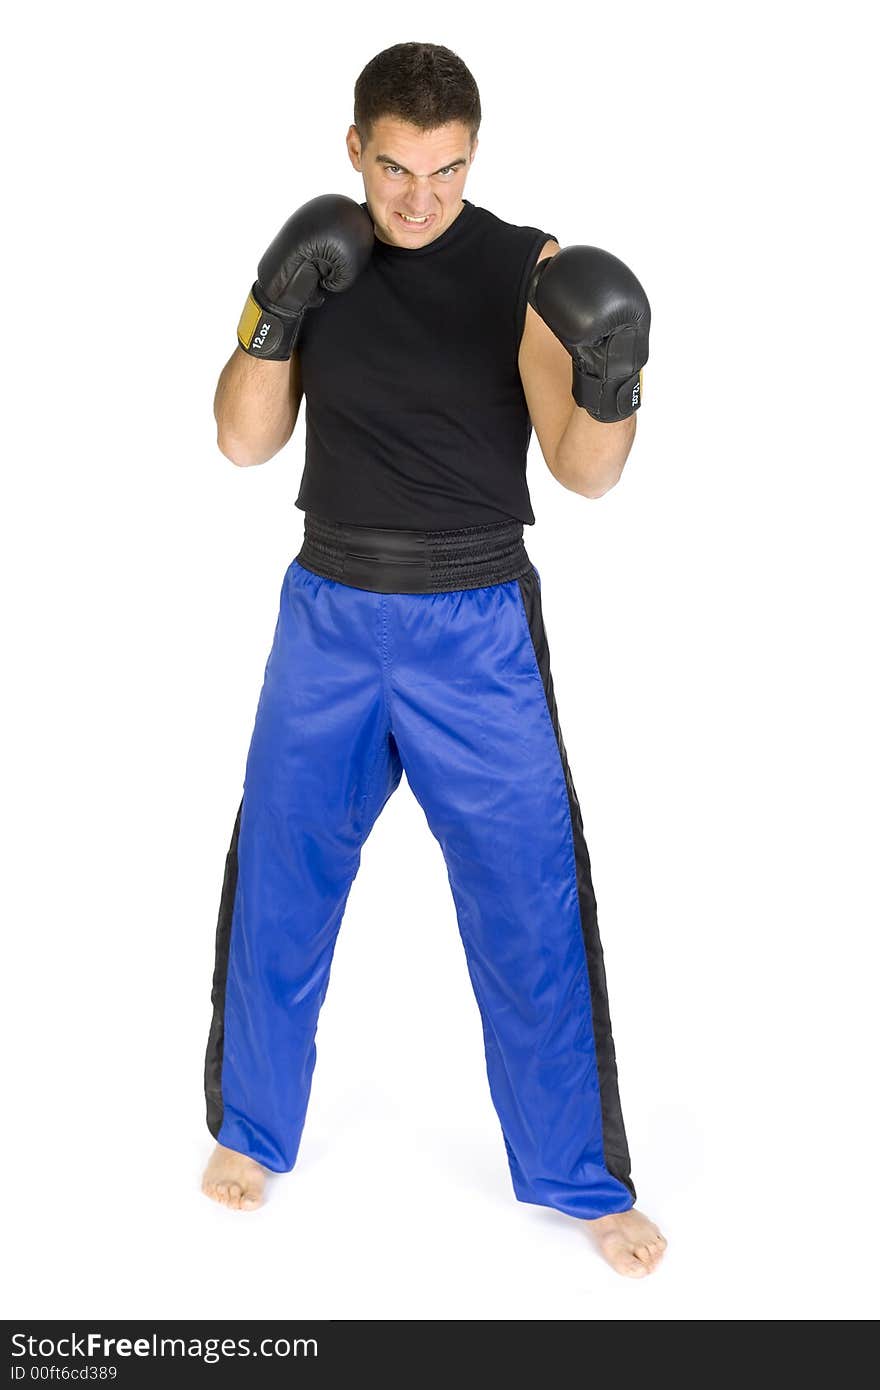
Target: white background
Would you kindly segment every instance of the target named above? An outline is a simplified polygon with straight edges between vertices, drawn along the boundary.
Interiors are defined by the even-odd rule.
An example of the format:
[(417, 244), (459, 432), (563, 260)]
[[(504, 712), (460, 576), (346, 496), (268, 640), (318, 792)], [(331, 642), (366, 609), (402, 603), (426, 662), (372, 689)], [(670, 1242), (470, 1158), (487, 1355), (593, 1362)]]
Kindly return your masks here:
[[(877, 719), (876, 227), (867, 201), (876, 159), (868, 5), (561, 3), (516, 28), (506, 7), (383, 5), (340, 15), (284, 3), (114, 4), (41, 5), (7, 24), (3, 469), (5, 1122), (6, 1316), (514, 1319), (833, 1319), (873, 1317), (876, 1264)], [(464, 196), (504, 218), (612, 250), (636, 270), (653, 304), (651, 351), (636, 441), (619, 486), (596, 502), (561, 489), (532, 441), (528, 475), (537, 521), (525, 543), (539, 569), (560, 717), (590, 844), (638, 1203), (670, 1239), (663, 1270), (637, 1283), (612, 1274), (572, 1218), (514, 1201), (442, 855), (405, 780), (369, 838), (345, 915), (318, 1035), (318, 1063), (300, 1159), (252, 1216), (219, 1209), (198, 1191), (211, 1140), (204, 1123), (202, 1073), (221, 877), (284, 572), (302, 540), (302, 513), (292, 507), (303, 463), (304, 407), (292, 443), (264, 467), (238, 470), (217, 451), (211, 402), (259, 256), (291, 210), (323, 191), (365, 196), (344, 149), (356, 76), (379, 49), (414, 38), (456, 50), (477, 78), (485, 117)]]

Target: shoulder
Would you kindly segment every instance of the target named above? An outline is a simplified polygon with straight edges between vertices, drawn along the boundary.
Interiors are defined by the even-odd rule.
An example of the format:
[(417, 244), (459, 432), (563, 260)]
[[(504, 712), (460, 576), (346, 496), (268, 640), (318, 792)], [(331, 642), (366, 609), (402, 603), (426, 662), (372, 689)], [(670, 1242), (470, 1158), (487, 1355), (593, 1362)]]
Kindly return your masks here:
[[(480, 223), (484, 229), (510, 241), (511, 245), (519, 246), (526, 250), (533, 250), (536, 238), (543, 238), (546, 245), (539, 254), (539, 260), (546, 254), (552, 254), (560, 248), (552, 235), (532, 224), (522, 224), (504, 219), (488, 209), (472, 204), (475, 215), (474, 221)], [(545, 247), (551, 247), (552, 251), (548, 252)]]
[[(520, 341), (520, 362), (537, 349), (554, 351), (555, 337), (529, 303), (526, 303), (524, 321)], [(555, 239), (550, 238), (545, 241), (534, 260), (534, 265), (557, 254), (562, 249)], [(550, 343), (550, 337), (554, 339), (554, 343)]]
[(561, 248), (558, 242), (551, 238), (544, 243), (536, 258), (536, 263), (551, 256), (556, 254)]

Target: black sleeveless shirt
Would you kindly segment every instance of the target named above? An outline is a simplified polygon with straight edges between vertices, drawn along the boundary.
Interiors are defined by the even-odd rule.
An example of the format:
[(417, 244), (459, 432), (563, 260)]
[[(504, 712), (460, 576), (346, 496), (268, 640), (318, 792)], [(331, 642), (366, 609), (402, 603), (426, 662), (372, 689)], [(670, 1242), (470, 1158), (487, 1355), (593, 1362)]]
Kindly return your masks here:
[(529, 525), (535, 523), (526, 480), (526, 459), (532, 428), (516, 361), (526, 315), (526, 283), (542, 246), (554, 236), (535, 227), (510, 224), (465, 199), (456, 219), (432, 242), (418, 247), (393, 246), (375, 238), (372, 257), (348, 291), (326, 294), (322, 306), (306, 312), (297, 345), (306, 410), (305, 466), (295, 506), (330, 521), (394, 529), (451, 529), (515, 519)]

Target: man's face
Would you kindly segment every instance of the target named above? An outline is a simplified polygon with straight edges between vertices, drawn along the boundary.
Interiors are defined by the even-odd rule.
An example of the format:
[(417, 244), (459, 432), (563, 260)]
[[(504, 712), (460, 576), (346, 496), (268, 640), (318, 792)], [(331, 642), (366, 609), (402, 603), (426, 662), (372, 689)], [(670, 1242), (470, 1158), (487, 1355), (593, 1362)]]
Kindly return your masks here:
[[(391, 117), (378, 120), (369, 144), (363, 147), (356, 126), (350, 126), (346, 141), (352, 165), (363, 174), (366, 200), (379, 240), (402, 246), (423, 246), (438, 237), (461, 211), (463, 190), (468, 170), (479, 141), (469, 144), (467, 126), (455, 121), (430, 132), (420, 131), (410, 124)], [(402, 214), (425, 220), (407, 221)]]

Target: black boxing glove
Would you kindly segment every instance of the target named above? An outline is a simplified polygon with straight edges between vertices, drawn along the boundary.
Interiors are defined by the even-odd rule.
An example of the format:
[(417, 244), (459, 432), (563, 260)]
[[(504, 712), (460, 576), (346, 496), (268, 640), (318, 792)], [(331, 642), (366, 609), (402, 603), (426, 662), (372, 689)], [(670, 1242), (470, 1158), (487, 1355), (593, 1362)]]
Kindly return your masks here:
[(647, 360), (651, 310), (644, 290), (632, 271), (613, 254), (595, 247), (575, 245), (537, 263), (528, 282), (527, 300), (573, 356), (573, 394), (575, 401), (600, 422), (614, 422), (631, 416), (641, 405), (642, 368)]
[(374, 246), (374, 226), (369, 214), (354, 201), (342, 195), (328, 194), (312, 198), (290, 217), (267, 248), (258, 265), (257, 278), (249, 294), (238, 324), (238, 342), (246, 353), (269, 360), (289, 360), (295, 347), (305, 312), (325, 302), (317, 287), (334, 293), (348, 289), (367, 264)]

